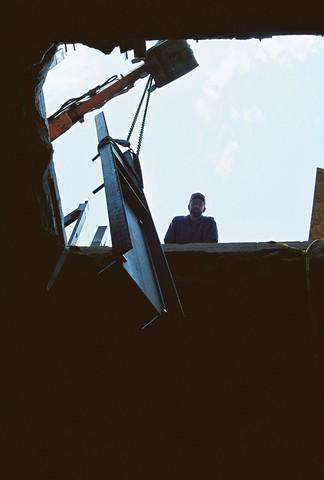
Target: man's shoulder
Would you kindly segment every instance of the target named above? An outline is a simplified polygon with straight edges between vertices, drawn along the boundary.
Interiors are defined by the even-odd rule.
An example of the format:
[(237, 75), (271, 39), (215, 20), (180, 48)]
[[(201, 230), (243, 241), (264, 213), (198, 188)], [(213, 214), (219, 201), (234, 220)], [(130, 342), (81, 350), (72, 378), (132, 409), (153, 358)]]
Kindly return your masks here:
[(205, 223), (211, 223), (215, 222), (216, 224), (214, 217), (210, 216), (203, 216), (202, 218)]
[(172, 222), (175, 223), (182, 223), (188, 221), (188, 216), (177, 216), (173, 218)]

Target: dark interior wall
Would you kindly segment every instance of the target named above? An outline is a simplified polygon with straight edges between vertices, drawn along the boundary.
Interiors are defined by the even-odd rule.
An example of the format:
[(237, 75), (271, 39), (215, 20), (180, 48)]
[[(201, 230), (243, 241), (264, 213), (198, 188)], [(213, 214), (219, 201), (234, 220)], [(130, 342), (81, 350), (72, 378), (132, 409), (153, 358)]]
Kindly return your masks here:
[[(184, 344), (185, 358), (182, 368), (185, 388), (188, 388), (185, 405), (188, 423), (183, 430), (189, 429), (187, 440), (192, 459), (197, 451), (201, 470), (206, 466), (220, 478), (235, 478), (240, 475), (255, 478), (291, 477), (302, 478), (319, 476), (320, 455), (318, 447), (319, 421), (319, 402), (314, 371), (311, 320), (305, 282), (305, 267), (303, 258), (277, 251), (209, 255), (202, 252), (168, 252), (168, 260), (175, 277), (185, 310), (188, 314), (188, 324), (180, 344)], [(206, 448), (207, 458), (204, 466), (200, 456), (202, 444)]]
[[(37, 44), (38, 39), (52, 40), (81, 41), (94, 44), (99, 48), (98, 42), (105, 43), (109, 40), (117, 44), (121, 40), (136, 38), (156, 39), (161, 38), (227, 38), (238, 37), (245, 38), (281, 34), (306, 33), (323, 34), (323, 23), (320, 0), (315, 0), (310, 3), (274, 0), (270, 3), (253, 0), (240, 1), (236, 0), (229, 3), (225, 0), (212, 1), (206, 0), (199, 4), (189, 4), (183, 0), (174, 1), (170, 0), (139, 0), (135, 2), (118, 3), (99, 0), (89, 3), (72, 0), (63, 5), (57, 5), (51, 10), (47, 10), (41, 0), (34, 0), (32, 9), (29, 3), (18, 0), (13, 0), (5, 9), (11, 16), (17, 32), (21, 32), (20, 39), (33, 38)], [(37, 34), (29, 27), (37, 21)], [(11, 43), (17, 40), (11, 36)]]
[(116, 285), (115, 277), (102, 283), (95, 273), (109, 261), (109, 254), (89, 254), (75, 250), (63, 269), (52, 291), (26, 299), (18, 290), (20, 306), (10, 305), (11, 316), (4, 348), (5, 354), (5, 419), (2, 430), (6, 440), (6, 455), (4, 461), (10, 479), (28, 474), (34, 478), (91, 478), (105, 475), (123, 479), (135, 476), (147, 478), (193, 478), (210, 475), (216, 478), (234, 480), (239, 476), (257, 479), (290, 478), (321, 479), (322, 455), (319, 439), (321, 435), (321, 406), (318, 365), (312, 330), (312, 319), (320, 320), (323, 307), (323, 253), (311, 262), (312, 304), (313, 318), (305, 285), (305, 256), (275, 247), (266, 251), (219, 253), (168, 251), (167, 256), (187, 317), (181, 322), (164, 320), (143, 331), (139, 331), (140, 304)]
[[(221, 479), (254, 478), (320, 479), (321, 455), (318, 439), (321, 411), (319, 404), (318, 377), (314, 366), (302, 259), (291, 261), (234, 257), (213, 264), (203, 256), (167, 254), (187, 313), (187, 324), (178, 326), (159, 325), (142, 336), (118, 325), (136, 320), (136, 305), (128, 312), (120, 312), (120, 291), (115, 290), (113, 282), (101, 291), (102, 303), (98, 302), (97, 289), (79, 290), (73, 282), (62, 286), (65, 295), (46, 295), (45, 286), (62, 247), (53, 217), (47, 181), (47, 171), (52, 151), (44, 121), (40, 116), (37, 96), (58, 41), (81, 42), (108, 52), (123, 39), (179, 37), (202, 38), (265, 36), (278, 33), (323, 33), (320, 2), (298, 4), (291, 2), (203, 2), (193, 8), (186, 2), (139, 2), (126, 9), (124, 5), (96, 2), (83, 6), (74, 1), (48, 13), (41, 2), (11, 2), (11, 27), (4, 54), (6, 88), (3, 97), (5, 122), (2, 149), (2, 227), (3, 237), (1, 324), (3, 363), (3, 434), (6, 446), (3, 478), (14, 479), (30, 476), (36, 479), (86, 479), (108, 476), (119, 479), (141, 476), (163, 478), (211, 476)], [(322, 304), (321, 261), (317, 268), (315, 316), (321, 320)], [(85, 267), (80, 263), (80, 276)]]

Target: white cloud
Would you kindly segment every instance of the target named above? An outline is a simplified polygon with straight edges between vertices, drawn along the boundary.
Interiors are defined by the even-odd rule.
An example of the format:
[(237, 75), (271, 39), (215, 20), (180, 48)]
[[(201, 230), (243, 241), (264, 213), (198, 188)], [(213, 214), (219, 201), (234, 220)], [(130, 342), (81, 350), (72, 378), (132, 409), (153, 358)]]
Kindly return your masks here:
[[(323, 40), (317, 36), (279, 36), (269, 39), (265, 39), (260, 42), (255, 40), (247, 41), (236, 41), (232, 40), (230, 45), (223, 50), (223, 56), (218, 65), (212, 68), (208, 71), (199, 96), (195, 102), (196, 112), (204, 121), (210, 121), (214, 107), (214, 104), (222, 99), (229, 84), (242, 75), (250, 73), (259, 62), (270, 62), (280, 64), (292, 61), (305, 61), (309, 56), (313, 55), (318, 51), (320, 44)], [(250, 111), (244, 114), (242, 120), (248, 123), (254, 123), (261, 119), (260, 112), (257, 112), (256, 107), (251, 107)], [(236, 120), (239, 116), (232, 110), (232, 119)]]
[(257, 124), (261, 122), (263, 120), (264, 116), (262, 110), (258, 107), (259, 106), (253, 105), (243, 113), (243, 121), (248, 124), (251, 125)]
[(225, 147), (218, 155), (214, 153), (213, 156), (210, 156), (209, 159), (212, 164), (215, 171), (217, 175), (225, 176), (229, 175), (233, 170), (233, 166), (235, 153), (238, 149), (238, 143), (235, 141), (230, 141)]
[(231, 117), (232, 121), (237, 122), (239, 122), (241, 119), (241, 114), (239, 110), (234, 106), (232, 104), (231, 111)]
[(239, 122), (242, 124), (251, 125), (255, 125), (260, 123), (264, 119), (264, 115), (261, 109), (256, 105), (253, 105), (247, 109), (243, 111), (240, 111), (234, 106), (231, 107), (231, 118), (235, 123)]
[(211, 109), (207, 100), (205, 96), (201, 96), (196, 99), (195, 105), (195, 109), (197, 113), (202, 120), (207, 123), (211, 120), (212, 116), (212, 109)]
[(255, 58), (259, 60), (267, 61), (268, 60), (280, 63), (285, 63), (296, 60), (300, 61), (304, 61), (311, 55), (315, 54), (318, 50), (319, 44), (322, 40), (319, 36), (280, 36), (278, 37), (274, 37), (270, 39), (265, 39), (260, 42), (260, 48), (257, 50)]
[(206, 83), (206, 88), (213, 92), (214, 95), (220, 95), (222, 91), (227, 85), (234, 76), (239, 74), (246, 73), (250, 70), (251, 66), (251, 57), (248, 51), (245, 51), (240, 48), (232, 46), (229, 50), (223, 61), (219, 66), (214, 68), (209, 71)]
[(216, 67), (212, 68), (208, 71), (206, 80), (203, 86), (201, 95), (196, 99), (195, 106), (196, 111), (200, 118), (207, 122), (211, 120), (214, 104), (220, 100), (226, 87), (237, 74), (243, 74), (248, 72), (251, 67), (251, 60), (248, 52), (243, 51), (238, 45), (234, 45), (226, 49), (223, 61)]

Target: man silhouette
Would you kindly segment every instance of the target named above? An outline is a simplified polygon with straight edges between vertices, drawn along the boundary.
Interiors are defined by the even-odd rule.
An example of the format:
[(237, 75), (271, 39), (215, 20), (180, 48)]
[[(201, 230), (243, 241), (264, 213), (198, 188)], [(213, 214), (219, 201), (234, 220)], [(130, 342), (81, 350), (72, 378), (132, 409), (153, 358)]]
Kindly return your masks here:
[(205, 196), (200, 193), (195, 193), (191, 195), (188, 207), (190, 214), (186, 216), (178, 216), (173, 219), (168, 229), (164, 239), (164, 243), (205, 243), (218, 242), (218, 232), (216, 223), (213, 217), (202, 216), (206, 209), (205, 205), (206, 203)]

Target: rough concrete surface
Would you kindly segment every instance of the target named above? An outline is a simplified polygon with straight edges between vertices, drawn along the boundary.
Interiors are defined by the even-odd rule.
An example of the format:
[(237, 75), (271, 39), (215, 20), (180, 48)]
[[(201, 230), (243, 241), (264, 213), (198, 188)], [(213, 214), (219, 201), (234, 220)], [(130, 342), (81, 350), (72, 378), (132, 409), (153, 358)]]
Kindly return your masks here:
[(26, 478), (47, 480), (109, 478), (213, 478), (222, 480), (243, 478), (311, 480), (323, 477), (321, 378), (323, 367), (321, 352), (323, 333), (323, 258), (320, 244), (310, 254), (281, 246), (253, 251), (206, 252), (202, 249), (187, 251), (165, 250), (186, 314), (183, 321), (167, 319), (142, 332), (135, 327), (142, 308), (113, 277), (100, 284), (96, 273), (109, 259), (110, 251), (92, 253), (72, 249), (52, 290), (46, 290), (49, 278), (63, 251), (63, 238), (53, 208), (49, 168), (52, 151), (38, 96), (58, 42), (81, 42), (109, 53), (115, 45), (138, 38), (244, 38), (293, 33), (323, 33), (321, 3), (271, 2), (203, 2), (190, 8), (187, 2), (154, 2), (137, 2), (126, 9), (124, 3), (93, 2), (84, 6), (74, 0), (47, 13), (42, 2), (12, 2), (4, 8), (3, 27), (9, 27), (2, 59), (6, 87), (2, 100), (5, 123), (2, 138), (2, 296), (1, 300), (2, 408), (3, 459), (1, 463), (2, 477), (8, 480)]

